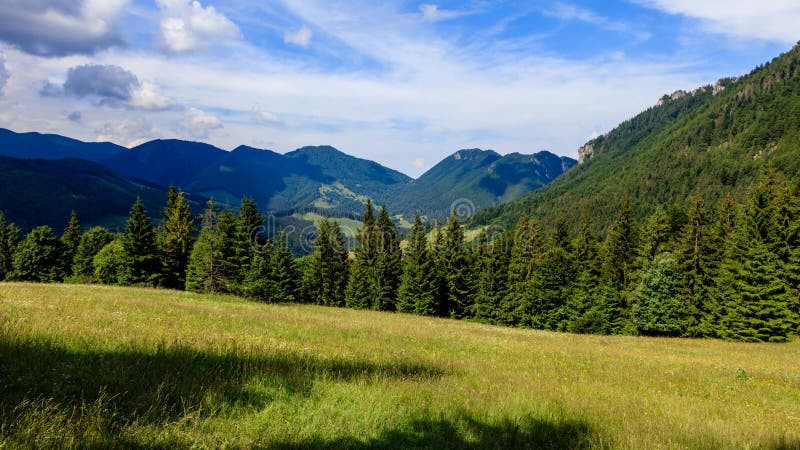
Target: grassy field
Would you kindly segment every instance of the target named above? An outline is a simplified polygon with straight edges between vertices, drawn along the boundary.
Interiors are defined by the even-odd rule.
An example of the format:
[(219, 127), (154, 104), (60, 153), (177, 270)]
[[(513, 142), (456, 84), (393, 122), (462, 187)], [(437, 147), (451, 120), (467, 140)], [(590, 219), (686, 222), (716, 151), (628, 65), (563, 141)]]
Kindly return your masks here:
[(745, 344), (698, 340), (584, 336), (502, 328), (431, 318), (310, 306), (257, 304), (233, 298), (144, 289), (67, 285), (0, 284), (0, 447), (263, 448), (456, 448), (800, 448), (800, 341), (787, 344)]

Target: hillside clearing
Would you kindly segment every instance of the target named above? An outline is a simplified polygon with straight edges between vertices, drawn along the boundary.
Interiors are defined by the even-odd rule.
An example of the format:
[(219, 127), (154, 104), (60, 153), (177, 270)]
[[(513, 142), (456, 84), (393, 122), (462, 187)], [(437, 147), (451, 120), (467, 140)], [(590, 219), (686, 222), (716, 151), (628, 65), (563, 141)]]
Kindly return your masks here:
[(425, 317), (300, 305), (270, 305), (173, 291), (95, 286), (3, 283), (0, 292), (0, 447), (126, 447), (403, 448), (800, 448), (800, 341), (786, 344), (749, 344), (702, 340), (573, 335), (497, 327)]

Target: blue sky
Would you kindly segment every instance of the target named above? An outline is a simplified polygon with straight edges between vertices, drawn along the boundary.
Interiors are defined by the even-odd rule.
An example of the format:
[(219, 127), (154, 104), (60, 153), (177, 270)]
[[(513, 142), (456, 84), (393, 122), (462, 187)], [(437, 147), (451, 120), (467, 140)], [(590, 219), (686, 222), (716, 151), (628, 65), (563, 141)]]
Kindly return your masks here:
[(781, 0), (755, 2), (740, 0), (639, 0), (594, 2), (484, 1), (230, 0), (0, 0), (0, 126), (19, 131), (54, 132), (85, 140), (109, 140), (129, 147), (153, 138), (199, 139), (229, 150), (241, 144), (285, 152), (304, 145), (328, 144), (416, 176), (458, 148), (490, 148), (502, 153), (546, 150), (573, 157), (579, 145), (654, 104), (662, 94), (712, 83), (722, 77), (741, 74), (789, 49), (799, 38), (800, 2)]

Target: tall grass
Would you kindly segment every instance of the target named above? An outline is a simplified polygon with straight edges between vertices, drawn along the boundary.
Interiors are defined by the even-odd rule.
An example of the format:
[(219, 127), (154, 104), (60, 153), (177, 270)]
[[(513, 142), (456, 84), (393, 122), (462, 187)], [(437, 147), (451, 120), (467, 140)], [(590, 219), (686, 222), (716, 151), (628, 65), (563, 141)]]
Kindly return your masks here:
[(433, 318), (298, 305), (263, 305), (233, 298), (144, 289), (65, 285), (0, 284), (0, 447), (271, 448), (800, 448), (800, 344), (749, 344), (696, 340), (585, 336), (503, 328)]

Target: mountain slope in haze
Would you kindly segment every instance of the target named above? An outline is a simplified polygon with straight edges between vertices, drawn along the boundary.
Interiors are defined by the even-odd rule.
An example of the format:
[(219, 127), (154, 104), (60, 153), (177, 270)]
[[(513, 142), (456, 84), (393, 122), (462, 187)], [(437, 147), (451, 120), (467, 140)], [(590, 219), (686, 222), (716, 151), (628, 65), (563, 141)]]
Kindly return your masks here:
[(236, 203), (244, 195), (253, 197), (262, 209), (280, 211), (309, 207), (322, 209), (361, 210), (367, 197), (380, 201), (392, 186), (408, 183), (411, 179), (405, 175), (374, 162), (354, 157), (328, 146), (314, 147), (305, 147), (283, 155), (271, 151), (242, 146), (229, 153), (197, 175), (194, 180), (186, 185), (187, 190), (208, 196), (212, 196), (226, 202)]
[(757, 68), (747, 76), (721, 80), (713, 86), (706, 86), (689, 93), (678, 91), (661, 99), (657, 105), (623, 123), (607, 134), (591, 141), (581, 149), (585, 162), (549, 185), (528, 195), (516, 202), (479, 212), (474, 221), (476, 225), (491, 223), (512, 224), (524, 213), (552, 223), (559, 214), (575, 224), (585, 212), (592, 217), (599, 231), (605, 229), (625, 200), (630, 199), (639, 218), (650, 214), (657, 205), (688, 204), (695, 195), (701, 195), (711, 206), (729, 193), (739, 199), (760, 173), (768, 167), (792, 177), (800, 170), (800, 46), (795, 46), (792, 50)]
[(153, 140), (128, 150), (121, 151), (103, 163), (120, 174), (137, 178), (164, 186), (174, 185), (182, 187), (192, 181), (200, 171), (217, 162), (226, 156), (228, 152), (205, 143), (169, 139), (167, 140)]
[(472, 214), (475, 210), (514, 200), (549, 183), (577, 163), (574, 159), (558, 156), (546, 151), (530, 155), (515, 153), (503, 156), (491, 150), (468, 149), (455, 152), (401, 190), (395, 191), (388, 201), (393, 210), (410, 220), (417, 214), (440, 220), (446, 219), (454, 206), (466, 207), (461, 213)]
[(105, 162), (126, 150), (126, 148), (109, 142), (95, 143), (84, 142), (53, 134), (43, 134), (34, 132), (26, 133), (17, 133), (10, 130), (0, 128), (0, 156), (4, 156), (22, 159), (52, 159), (75, 158), (98, 162)]
[[(59, 234), (68, 221), (71, 211), (75, 209), (83, 226), (104, 225), (113, 230), (121, 230), (137, 197), (142, 199), (151, 217), (158, 218), (166, 202), (167, 191), (161, 187), (144, 183), (138, 183), (119, 176), (111, 170), (93, 162), (77, 159), (46, 160), (38, 159), (17, 159), (0, 156), (0, 208), (12, 222), (25, 231), (40, 225), (49, 225)], [(197, 208), (201, 200), (189, 200)]]

